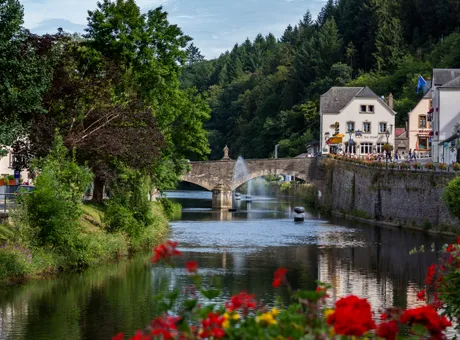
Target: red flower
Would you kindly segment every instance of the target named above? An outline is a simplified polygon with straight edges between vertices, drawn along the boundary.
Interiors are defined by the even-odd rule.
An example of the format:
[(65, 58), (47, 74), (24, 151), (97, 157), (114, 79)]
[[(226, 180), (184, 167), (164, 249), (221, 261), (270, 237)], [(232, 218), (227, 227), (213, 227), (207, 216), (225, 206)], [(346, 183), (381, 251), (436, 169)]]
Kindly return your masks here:
[(123, 340), (124, 338), (124, 333), (120, 333), (118, 334), (113, 337), (112, 336), (112, 340)]
[(336, 302), (335, 312), (328, 317), (327, 323), (334, 326), (335, 333), (342, 335), (357, 336), (361, 336), (368, 331), (377, 327), (372, 319), (371, 307), (366, 299), (361, 299), (353, 295), (347, 297), (343, 298)]
[(316, 289), (316, 293), (320, 295), (321, 295), (321, 299), (325, 299), (330, 297), (329, 293), (328, 295), (327, 292), (327, 288), (318, 286)]
[(450, 253), (454, 251), (455, 250), (455, 246), (453, 244), (449, 244), (446, 250), (446, 252)]
[(144, 335), (139, 329), (135, 335), (130, 338), (130, 340), (149, 340), (152, 338), (148, 335)]
[(210, 312), (206, 319), (201, 320), (202, 329), (199, 333), (199, 338), (208, 338), (212, 337), (217, 338), (221, 338), (225, 337), (225, 332), (222, 328), (222, 325), (225, 320), (225, 318), (217, 313)]
[(225, 305), (228, 310), (232, 312), (241, 309), (246, 314), (249, 309), (256, 309), (257, 305), (254, 294), (247, 294), (246, 292), (242, 292), (242, 293), (235, 295), (230, 298), (230, 302), (227, 302)]
[(197, 261), (190, 261), (186, 262), (186, 267), (189, 273), (196, 273), (198, 269), (198, 265)]
[(377, 330), (376, 335), (387, 340), (395, 340), (397, 336), (399, 330), (396, 321), (392, 321), (388, 322), (385, 322), (380, 324)]
[(442, 331), (453, 324), (445, 317), (440, 317), (434, 308), (430, 306), (424, 306), (416, 308), (410, 309), (405, 311), (401, 317), (400, 321), (404, 324), (409, 324), (410, 327), (414, 324), (418, 324), (423, 325), (434, 339), (443, 339)]
[(422, 290), (418, 292), (417, 295), (417, 299), (421, 301), (424, 301), (426, 296), (426, 291), (424, 290)]
[(280, 286), (285, 279), (285, 276), (288, 271), (288, 269), (284, 268), (280, 268), (276, 270), (274, 274), (274, 279), (272, 285), (272, 286), (276, 288)]
[(176, 256), (180, 256), (181, 252), (176, 249), (178, 243), (177, 242), (167, 241), (168, 242), (164, 243), (153, 249), (155, 254), (151, 262), (156, 263), (161, 260), (169, 260), (171, 257)]
[(384, 313), (382, 313), (380, 317), (380, 319), (384, 321), (388, 319), (388, 314)]
[(457, 244), (459, 244), (460, 246), (460, 236), (458, 236), (457, 240)]
[(428, 269), (428, 270), (425, 282), (427, 285), (431, 285), (433, 281), (433, 279), (436, 273), (436, 264), (432, 264)]
[(162, 317), (158, 317), (152, 321), (152, 328), (151, 335), (156, 336), (162, 335), (164, 340), (170, 339), (174, 339), (176, 334), (177, 327), (176, 323), (181, 319), (177, 317), (172, 317), (166, 315)]

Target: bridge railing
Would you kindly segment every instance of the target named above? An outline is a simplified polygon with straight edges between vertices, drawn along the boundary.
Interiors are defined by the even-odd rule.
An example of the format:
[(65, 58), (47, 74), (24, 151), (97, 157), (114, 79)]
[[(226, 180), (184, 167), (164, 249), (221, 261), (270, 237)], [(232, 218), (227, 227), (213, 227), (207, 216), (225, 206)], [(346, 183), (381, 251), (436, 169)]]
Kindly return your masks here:
[(13, 208), (16, 203), (17, 195), (14, 193), (0, 193), (0, 213), (7, 214), (8, 214), (10, 209)]

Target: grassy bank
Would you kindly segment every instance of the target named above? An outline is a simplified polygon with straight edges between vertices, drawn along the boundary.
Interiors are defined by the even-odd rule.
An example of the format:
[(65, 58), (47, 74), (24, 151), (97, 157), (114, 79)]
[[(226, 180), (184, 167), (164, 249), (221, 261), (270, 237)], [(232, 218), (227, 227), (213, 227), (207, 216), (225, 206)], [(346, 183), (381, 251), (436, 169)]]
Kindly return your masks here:
[[(166, 238), (169, 232), (168, 217), (180, 213), (180, 205), (174, 204), (170, 206), (161, 202), (152, 202), (150, 206), (152, 219), (134, 238), (124, 231), (110, 231), (105, 220), (105, 215), (106, 206), (102, 205), (87, 204), (83, 205), (75, 244), (70, 247), (68, 253), (50, 246), (33, 246), (29, 239), (34, 232), (22, 223), (22, 216), (14, 216), (15, 224), (7, 223), (0, 225), (0, 252), (0, 283), (16, 283), (32, 278), (36, 278), (63, 271), (78, 270), (98, 265), (127, 256), (131, 253), (150, 247)], [(20, 211), (14, 213), (21, 215)]]

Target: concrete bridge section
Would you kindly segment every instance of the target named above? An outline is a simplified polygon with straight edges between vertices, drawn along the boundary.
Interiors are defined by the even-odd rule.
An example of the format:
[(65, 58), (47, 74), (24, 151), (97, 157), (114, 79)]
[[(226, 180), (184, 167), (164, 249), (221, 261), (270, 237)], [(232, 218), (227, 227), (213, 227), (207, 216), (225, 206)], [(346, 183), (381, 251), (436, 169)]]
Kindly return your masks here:
[(212, 205), (213, 209), (228, 209), (232, 208), (232, 191), (250, 180), (261, 176), (272, 175), (290, 175), (299, 178), (308, 182), (313, 180), (316, 166), (317, 159), (311, 158), (293, 158), (271, 159), (254, 159), (246, 160), (246, 164), (248, 169), (248, 176), (233, 182), (233, 174), (236, 162), (226, 157), (219, 161), (190, 162), (192, 170), (186, 174), (182, 176), (181, 180), (195, 184), (213, 192), (213, 200)]

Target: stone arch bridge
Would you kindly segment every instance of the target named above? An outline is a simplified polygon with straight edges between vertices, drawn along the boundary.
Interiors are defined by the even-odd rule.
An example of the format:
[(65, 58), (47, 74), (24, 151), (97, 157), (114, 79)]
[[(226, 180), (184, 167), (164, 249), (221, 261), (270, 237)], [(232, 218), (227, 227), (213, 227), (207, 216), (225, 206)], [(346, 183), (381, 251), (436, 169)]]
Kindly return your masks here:
[(225, 156), (223, 160), (217, 161), (190, 162), (191, 171), (181, 177), (181, 180), (187, 182), (195, 184), (213, 192), (213, 198), (212, 205), (213, 209), (228, 209), (232, 208), (232, 191), (250, 180), (261, 176), (272, 175), (288, 175), (310, 182), (314, 180), (315, 176), (317, 160), (314, 158), (292, 158), (270, 159), (253, 159), (245, 160), (248, 170), (248, 176), (233, 182), (233, 174), (236, 162)]

